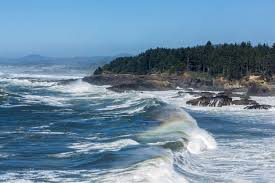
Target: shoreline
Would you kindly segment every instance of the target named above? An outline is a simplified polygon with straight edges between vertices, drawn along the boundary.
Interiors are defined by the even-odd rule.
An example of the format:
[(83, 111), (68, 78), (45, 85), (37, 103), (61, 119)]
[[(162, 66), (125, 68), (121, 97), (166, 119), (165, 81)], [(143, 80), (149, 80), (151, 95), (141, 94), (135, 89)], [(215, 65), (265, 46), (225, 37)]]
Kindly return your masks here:
[(183, 75), (179, 76), (175, 75), (159, 74), (144, 75), (124, 74), (101, 74), (99, 75), (92, 75), (82, 78), (82, 80), (91, 84), (98, 85), (112, 85), (107, 89), (117, 92), (122, 92), (131, 90), (138, 91), (158, 91), (175, 90), (179, 88), (187, 89), (191, 88), (196, 89), (203, 91), (236, 92), (243, 92), (250, 96), (275, 96), (275, 82), (266, 82), (258, 76), (251, 76), (238, 80), (230, 81), (223, 78), (208, 78), (196, 77), (188, 75)]
[[(107, 89), (112, 91), (121, 93), (128, 91), (162, 91), (177, 90), (179, 91), (175, 98), (184, 96), (185, 94), (189, 94), (195, 97), (185, 103), (189, 105), (206, 107), (208, 106), (215, 107), (219, 107), (232, 105), (239, 106), (245, 106), (244, 109), (262, 109), (266, 110), (275, 107), (268, 104), (260, 104), (250, 98), (253, 96), (275, 96), (275, 91), (267, 89), (268, 85), (260, 84), (256, 82), (247, 81), (247, 83), (243, 83), (235, 81), (233, 86), (233, 82), (228, 82), (216, 79), (217, 80), (207, 80), (195, 78), (188, 78), (183, 76), (155, 75), (143, 75), (121, 74), (102, 74), (98, 75), (94, 75), (85, 77), (82, 80), (91, 84), (98, 85), (111, 85)], [(206, 91), (213, 91), (211, 92), (204, 92)], [(239, 94), (240, 91), (243, 94)]]

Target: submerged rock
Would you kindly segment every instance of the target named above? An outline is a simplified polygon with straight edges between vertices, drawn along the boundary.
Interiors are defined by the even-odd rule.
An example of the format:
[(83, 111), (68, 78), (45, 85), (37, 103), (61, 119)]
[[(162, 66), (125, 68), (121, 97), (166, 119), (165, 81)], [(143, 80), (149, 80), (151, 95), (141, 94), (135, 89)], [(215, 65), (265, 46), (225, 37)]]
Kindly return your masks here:
[(255, 104), (257, 105), (248, 106), (243, 109), (262, 109), (267, 110), (273, 107), (270, 105), (265, 105)]
[(216, 95), (218, 96), (213, 96), (209, 97), (203, 96), (199, 98), (188, 101), (186, 103), (190, 105), (201, 106), (202, 106), (219, 107), (231, 105), (232, 103), (232, 98), (229, 97), (225, 95)]
[(247, 99), (248, 98), (243, 98), (245, 99), (235, 100), (231, 103), (234, 105), (258, 105), (258, 103), (256, 101)]

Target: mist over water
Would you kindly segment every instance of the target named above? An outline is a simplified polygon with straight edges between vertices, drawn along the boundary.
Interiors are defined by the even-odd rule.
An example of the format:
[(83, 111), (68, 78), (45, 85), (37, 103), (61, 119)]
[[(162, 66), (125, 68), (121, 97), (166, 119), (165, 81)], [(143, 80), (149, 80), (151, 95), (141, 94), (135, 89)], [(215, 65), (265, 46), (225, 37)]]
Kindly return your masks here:
[[(178, 91), (146, 92), (135, 92), (117, 93), (107, 90), (107, 86), (95, 86), (84, 82), (80, 79), (91, 71), (83, 66), (75, 67), (55, 65), (45, 66), (38, 65), (24, 66), (12, 66), (2, 65), (0, 75), (1, 96), (0, 101), (0, 182), (7, 182), (135, 182), (244, 182), (272, 182), (275, 178), (275, 148), (274, 144), (275, 136), (275, 114), (273, 110), (263, 111), (247, 111), (241, 107), (232, 106), (219, 108), (209, 107), (191, 107), (184, 103), (193, 96), (187, 94), (180, 98), (175, 98)], [(275, 97), (254, 98), (258, 101), (274, 105)]]

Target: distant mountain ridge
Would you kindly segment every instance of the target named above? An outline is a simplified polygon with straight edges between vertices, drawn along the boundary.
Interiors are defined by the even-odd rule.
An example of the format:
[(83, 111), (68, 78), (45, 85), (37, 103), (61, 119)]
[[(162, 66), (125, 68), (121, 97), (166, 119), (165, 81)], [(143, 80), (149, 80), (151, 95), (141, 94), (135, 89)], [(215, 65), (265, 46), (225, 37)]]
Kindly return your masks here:
[(125, 56), (129, 56), (131, 54), (121, 54), (114, 56), (102, 56), (82, 57), (50, 57), (44, 56), (37, 54), (32, 54), (17, 58), (6, 58), (0, 57), (0, 64), (88, 64), (99, 65), (106, 64), (116, 58)]

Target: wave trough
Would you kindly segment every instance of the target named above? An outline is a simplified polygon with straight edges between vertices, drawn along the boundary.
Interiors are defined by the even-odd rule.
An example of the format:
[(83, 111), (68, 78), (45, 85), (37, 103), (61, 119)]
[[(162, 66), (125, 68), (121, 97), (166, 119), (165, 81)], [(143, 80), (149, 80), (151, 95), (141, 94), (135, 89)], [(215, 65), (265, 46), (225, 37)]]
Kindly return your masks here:
[[(25, 66), (20, 74), (19, 67), (5, 67), (5, 72), (0, 74), (0, 83), (2, 96), (0, 106), (0, 182), (131, 182), (158, 182), (162, 183), (195, 182), (269, 182), (274, 179), (275, 149), (272, 143), (275, 139), (275, 117), (273, 111), (259, 111), (253, 114), (240, 108), (230, 106), (221, 108), (207, 107), (206, 108), (189, 106), (184, 103), (194, 96), (188, 94), (176, 99), (177, 91), (131, 92), (117, 93), (107, 90), (107, 86), (95, 86), (84, 82), (79, 78), (87, 72), (68, 71), (66, 67), (52, 67), (60, 73), (55, 74), (48, 69), (31, 66), (30, 70), (37, 69), (33, 76)], [(275, 98), (254, 98), (258, 100), (264, 100), (275, 103)], [(71, 77), (69, 73), (75, 73)]]

